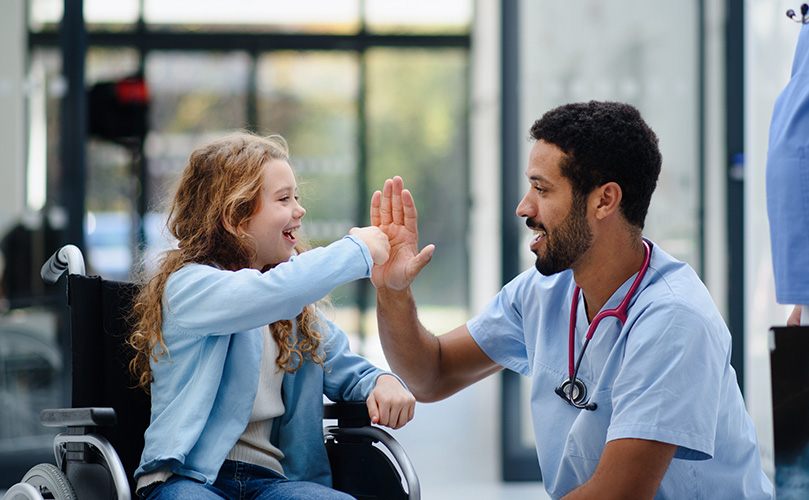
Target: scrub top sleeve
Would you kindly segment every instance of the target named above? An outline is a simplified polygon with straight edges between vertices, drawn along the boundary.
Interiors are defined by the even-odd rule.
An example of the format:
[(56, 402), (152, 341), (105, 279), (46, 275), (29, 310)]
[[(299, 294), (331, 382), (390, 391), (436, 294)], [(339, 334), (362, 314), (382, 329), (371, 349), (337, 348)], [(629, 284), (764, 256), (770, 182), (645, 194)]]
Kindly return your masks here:
[(528, 377), (531, 373), (523, 321), (523, 304), (519, 298), (526, 296), (523, 292), (525, 273), (505, 286), (484, 308), (480, 313), (467, 322), (467, 327), (474, 340), (484, 352), (488, 356), (495, 362), (506, 368)]
[(690, 459), (707, 459), (714, 455), (715, 436), (723, 383), (724, 367), (730, 355), (729, 335), (725, 338), (726, 330), (711, 323), (694, 308), (684, 304), (663, 303), (650, 306), (631, 321), (620, 371), (614, 380), (612, 391), (613, 414), (606, 439), (634, 438), (660, 441), (680, 446), (675, 457)]

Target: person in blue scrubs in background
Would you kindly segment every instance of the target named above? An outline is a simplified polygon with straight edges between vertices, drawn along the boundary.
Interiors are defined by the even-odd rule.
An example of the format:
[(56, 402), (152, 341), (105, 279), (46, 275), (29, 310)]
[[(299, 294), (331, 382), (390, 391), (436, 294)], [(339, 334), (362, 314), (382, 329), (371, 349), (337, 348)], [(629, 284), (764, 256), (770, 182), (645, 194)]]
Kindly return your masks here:
[[(526, 171), (529, 187), (516, 212), (536, 234), (529, 246), (537, 257), (535, 266), (516, 277), (473, 319), (444, 335), (434, 336), (420, 324), (410, 284), (433, 255), (433, 245), (418, 250), (417, 214), (413, 198), (399, 177), (386, 181), (383, 190), (372, 197), (371, 221), (389, 236), (392, 251), (386, 264), (375, 267), (371, 278), (377, 288), (378, 320), (383, 349), (394, 373), (399, 374), (419, 401), (438, 401), (506, 367), (531, 378), (530, 401), (537, 450), (545, 488), (553, 499), (619, 498), (676, 499), (773, 499), (773, 487), (762, 469), (757, 437), (730, 364), (731, 336), (708, 291), (693, 270), (641, 235), (644, 222), (661, 167), (658, 139), (635, 108), (626, 104), (595, 101), (565, 105), (547, 112), (530, 130), (534, 143)], [(620, 319), (603, 313), (618, 308), (627, 314)], [(584, 343), (592, 324), (592, 340)]]
[(766, 177), (767, 203), (775, 280), (776, 298), (779, 303), (796, 305), (788, 321), (788, 326), (809, 325), (809, 157), (809, 64), (809, 25), (803, 24), (796, 49), (790, 81), (777, 99), (774, 107), (770, 130)]

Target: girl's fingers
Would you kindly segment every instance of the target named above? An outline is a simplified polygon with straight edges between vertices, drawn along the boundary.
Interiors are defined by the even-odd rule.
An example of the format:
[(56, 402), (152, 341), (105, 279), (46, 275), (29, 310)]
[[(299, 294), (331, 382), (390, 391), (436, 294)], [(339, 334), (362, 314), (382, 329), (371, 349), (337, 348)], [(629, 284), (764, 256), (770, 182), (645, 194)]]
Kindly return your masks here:
[(373, 393), (373, 391), (369, 396), (366, 402), (371, 422), (375, 424), (379, 422), (380, 418), (379, 413), (379, 408)]

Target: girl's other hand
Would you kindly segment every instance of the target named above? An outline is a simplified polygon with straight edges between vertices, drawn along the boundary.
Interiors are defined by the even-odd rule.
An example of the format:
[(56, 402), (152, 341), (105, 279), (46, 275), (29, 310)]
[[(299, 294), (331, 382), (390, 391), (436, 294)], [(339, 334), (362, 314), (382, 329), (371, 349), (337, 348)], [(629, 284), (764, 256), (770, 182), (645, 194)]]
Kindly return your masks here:
[(377, 227), (372, 226), (358, 228), (358, 227), (353, 228), (349, 231), (349, 235), (355, 236), (361, 239), (365, 243), (369, 250), (375, 265), (379, 265), (383, 264), (388, 260), (390, 252), (390, 244), (387, 235)]
[(384, 374), (378, 377), (376, 384), (366, 402), (372, 423), (389, 427), (393, 429), (397, 429), (402, 427), (413, 418), (415, 409), (415, 397), (401, 384), (397, 378), (389, 374)]

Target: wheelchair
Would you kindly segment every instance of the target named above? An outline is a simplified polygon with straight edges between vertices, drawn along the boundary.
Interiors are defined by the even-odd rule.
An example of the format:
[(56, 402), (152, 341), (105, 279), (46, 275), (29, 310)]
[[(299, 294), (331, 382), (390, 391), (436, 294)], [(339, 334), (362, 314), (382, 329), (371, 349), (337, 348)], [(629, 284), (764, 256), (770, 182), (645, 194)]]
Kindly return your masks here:
[[(48, 498), (63, 500), (131, 500), (135, 491), (133, 474), (138, 465), (144, 444), (143, 435), (150, 420), (150, 399), (143, 391), (135, 389), (128, 373), (129, 356), (125, 342), (128, 330), (126, 317), (137, 289), (136, 284), (102, 279), (98, 276), (87, 276), (82, 252), (74, 245), (66, 245), (55, 252), (41, 269), (43, 281), (53, 284), (67, 271), (67, 300), (70, 310), (72, 373), (71, 408), (41, 410), (40, 421), (43, 426), (67, 428), (53, 439), (55, 464), (44, 463), (33, 466), (20, 481), (7, 490), (3, 500), (41, 500)], [(333, 487), (350, 494), (360, 500), (419, 500), (420, 494), (419, 481), (411, 462), (400, 444), (388, 433), (370, 422), (365, 403), (338, 402), (324, 405), (324, 420), (336, 420), (337, 424), (324, 426), (324, 440), (333, 474)]]

